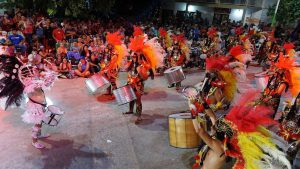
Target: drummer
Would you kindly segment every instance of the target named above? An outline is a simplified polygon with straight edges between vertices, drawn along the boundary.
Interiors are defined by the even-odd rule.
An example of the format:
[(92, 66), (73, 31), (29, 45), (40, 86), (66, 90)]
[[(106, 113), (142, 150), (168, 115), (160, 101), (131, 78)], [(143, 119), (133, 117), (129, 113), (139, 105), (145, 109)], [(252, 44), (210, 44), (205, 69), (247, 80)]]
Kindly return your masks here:
[[(173, 49), (169, 56), (169, 62), (171, 67), (174, 67), (179, 66), (183, 67), (186, 61), (186, 58), (184, 54), (181, 50), (177, 43), (175, 43), (173, 47)], [(181, 82), (178, 82), (168, 86), (168, 88), (176, 87), (176, 90), (179, 90), (181, 86)]]
[(117, 59), (113, 59), (119, 56), (116, 55), (118, 55), (116, 51), (112, 52), (112, 59), (104, 66), (100, 72), (100, 74), (106, 78), (111, 84), (107, 89), (107, 93), (104, 95), (108, 95), (113, 96), (112, 91), (116, 89), (117, 88), (116, 84), (117, 76), (118, 78), (118, 73), (119, 69), (116, 63), (115, 64), (116, 60)]
[(297, 78), (297, 74), (295, 73), (295, 69), (293, 69), (294, 65), (293, 60), (288, 57), (283, 56), (283, 53), (281, 53), (277, 63), (274, 64), (274, 66), (273, 70), (270, 70), (272, 75), (269, 79), (266, 88), (265, 88), (261, 97), (256, 103), (257, 104), (261, 104), (265, 105), (270, 106), (272, 107), (274, 111), (273, 118), (275, 118), (276, 113), (278, 109), (280, 103), (281, 95), (288, 90), (289, 87), (291, 87), (292, 95), (296, 95), (298, 87), (298, 91), (300, 86), (298, 84), (299, 79)]
[(142, 54), (138, 52), (137, 52), (133, 54), (132, 59), (129, 59), (127, 66), (128, 74), (128, 82), (127, 82), (133, 89), (137, 98), (136, 100), (130, 102), (129, 105), (129, 111), (124, 113), (125, 114), (133, 114), (134, 105), (136, 104), (136, 111), (135, 113), (137, 117), (135, 124), (139, 124), (142, 120), (141, 116), (142, 112), (142, 102), (141, 98), (144, 93), (144, 81), (147, 80), (148, 76), (147, 72), (149, 69), (149, 65)]

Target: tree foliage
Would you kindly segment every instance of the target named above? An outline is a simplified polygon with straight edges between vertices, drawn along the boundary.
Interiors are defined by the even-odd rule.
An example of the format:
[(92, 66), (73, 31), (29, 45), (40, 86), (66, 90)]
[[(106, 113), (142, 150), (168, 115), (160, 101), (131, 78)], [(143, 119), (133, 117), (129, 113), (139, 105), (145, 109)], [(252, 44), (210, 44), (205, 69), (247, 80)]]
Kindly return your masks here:
[(73, 17), (86, 18), (99, 14), (108, 14), (114, 5), (115, 4), (115, 0), (0, 0), (1, 4), (0, 3), (0, 8), (11, 9), (15, 8), (19, 8), (33, 13), (37, 12), (42, 13), (53, 15), (62, 16), (60, 17), (66, 16)]
[[(276, 16), (276, 21), (285, 25), (290, 24), (288, 23), (293, 23), (298, 19), (300, 18), (300, 0), (281, 0), (280, 2)], [(273, 5), (273, 6), (269, 8), (267, 15), (273, 17), (275, 12), (276, 4)]]

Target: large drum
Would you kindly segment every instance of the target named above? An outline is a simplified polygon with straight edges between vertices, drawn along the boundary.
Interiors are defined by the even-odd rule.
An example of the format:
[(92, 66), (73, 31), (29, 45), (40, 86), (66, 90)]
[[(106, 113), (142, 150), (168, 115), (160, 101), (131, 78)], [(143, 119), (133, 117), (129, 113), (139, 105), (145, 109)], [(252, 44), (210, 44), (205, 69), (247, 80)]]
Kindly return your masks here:
[(118, 104), (118, 105), (122, 105), (130, 102), (137, 99), (135, 94), (131, 86), (130, 85), (126, 85), (126, 86), (121, 87), (115, 90), (113, 90), (113, 93), (115, 97)]
[(94, 75), (85, 81), (86, 85), (86, 86), (88, 89), (92, 94), (96, 94), (105, 92), (107, 88), (111, 85), (109, 81), (104, 77), (98, 74), (96, 74)]
[(168, 69), (164, 72), (164, 74), (170, 86), (171, 85), (182, 81), (187, 77), (184, 74), (181, 66), (175, 66), (177, 67), (173, 67)]
[(46, 108), (47, 112), (45, 113), (48, 114), (47, 120), (46, 120), (42, 122), (50, 126), (57, 126), (59, 123), (61, 119), (63, 114), (64, 114), (64, 110), (63, 112), (60, 108), (53, 105), (51, 105)]
[(175, 114), (169, 115), (169, 142), (171, 146), (179, 148), (194, 148), (198, 146), (199, 146), (201, 140), (194, 128), (191, 116), (191, 113), (179, 113)]
[(264, 91), (264, 90), (266, 87), (268, 83), (269, 77), (266, 73), (267, 72), (263, 72), (259, 74), (256, 74), (255, 76), (255, 80), (257, 89), (262, 90), (260, 91)]

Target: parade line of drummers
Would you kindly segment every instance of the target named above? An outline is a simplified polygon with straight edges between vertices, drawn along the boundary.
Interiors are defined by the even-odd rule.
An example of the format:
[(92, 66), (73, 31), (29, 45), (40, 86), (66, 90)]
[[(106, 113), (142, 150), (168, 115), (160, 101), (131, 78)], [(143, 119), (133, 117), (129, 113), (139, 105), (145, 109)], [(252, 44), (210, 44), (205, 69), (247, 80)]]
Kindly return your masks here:
[[(277, 39), (273, 37), (273, 32), (257, 32), (253, 29), (245, 30), (241, 27), (237, 27), (233, 36), (229, 36), (224, 45), (219, 33), (215, 27), (208, 28), (207, 37), (196, 43), (191, 43), (181, 34), (175, 34), (160, 27), (159, 36), (149, 39), (141, 27), (134, 26), (134, 32), (129, 44), (125, 45), (123, 36), (118, 32), (107, 33), (106, 42), (109, 49), (101, 66), (101, 71), (90, 76), (86, 81), (86, 87), (92, 94), (102, 94), (114, 97), (119, 105), (129, 104), (129, 110), (123, 114), (136, 114), (135, 124), (139, 124), (142, 120), (142, 97), (144, 93), (144, 84), (149, 78), (154, 79), (156, 75), (164, 75), (169, 85), (169, 89), (173, 87), (184, 95), (190, 108), (189, 118), (197, 137), (201, 137), (201, 143), (192, 168), (213, 169), (222, 168), (230, 158), (234, 160), (234, 169), (286, 168), (299, 167), (300, 116), (299, 112), (300, 102), (300, 75), (293, 43), (287, 42), (279, 44)], [(58, 76), (51, 69), (46, 67), (42, 70), (32, 63), (25, 63), (19, 58), (3, 54), (1, 58), (0, 68), (2, 75), (0, 82), (0, 98), (6, 98), (6, 108), (12, 105), (20, 105), (24, 97), (28, 98), (27, 108), (22, 117), (24, 122), (33, 124), (32, 131), (32, 145), (37, 148), (45, 148), (39, 140), (50, 136), (41, 132), (42, 124), (56, 126), (64, 113), (59, 107), (47, 105), (44, 91), (52, 86)], [(205, 78), (195, 86), (182, 87), (181, 82), (186, 78), (183, 71), (191, 64), (196, 64), (205, 70)], [(256, 88), (248, 89), (246, 93), (239, 93), (238, 83), (247, 81), (247, 68), (252, 61), (257, 61), (257, 66), (263, 66), (263, 72), (255, 75)], [(129, 72), (126, 86), (117, 87), (116, 80), (121, 69)], [(286, 101), (283, 109), (279, 109), (281, 97), (285, 92), (289, 92), (292, 97), (292, 101)], [(88, 69), (86, 62), (79, 62), (81, 71)], [(233, 106), (232, 101), (239, 95), (238, 101)]]

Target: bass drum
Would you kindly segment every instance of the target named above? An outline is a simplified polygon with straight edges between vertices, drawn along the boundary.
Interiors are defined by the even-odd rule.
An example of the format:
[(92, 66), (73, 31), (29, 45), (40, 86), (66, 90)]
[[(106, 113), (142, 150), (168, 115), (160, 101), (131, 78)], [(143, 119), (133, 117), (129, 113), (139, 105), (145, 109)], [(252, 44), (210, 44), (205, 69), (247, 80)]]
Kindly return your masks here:
[(195, 130), (190, 112), (186, 112), (184, 113), (180, 113), (169, 115), (169, 142), (171, 146), (179, 148), (195, 148), (199, 146), (201, 140)]

